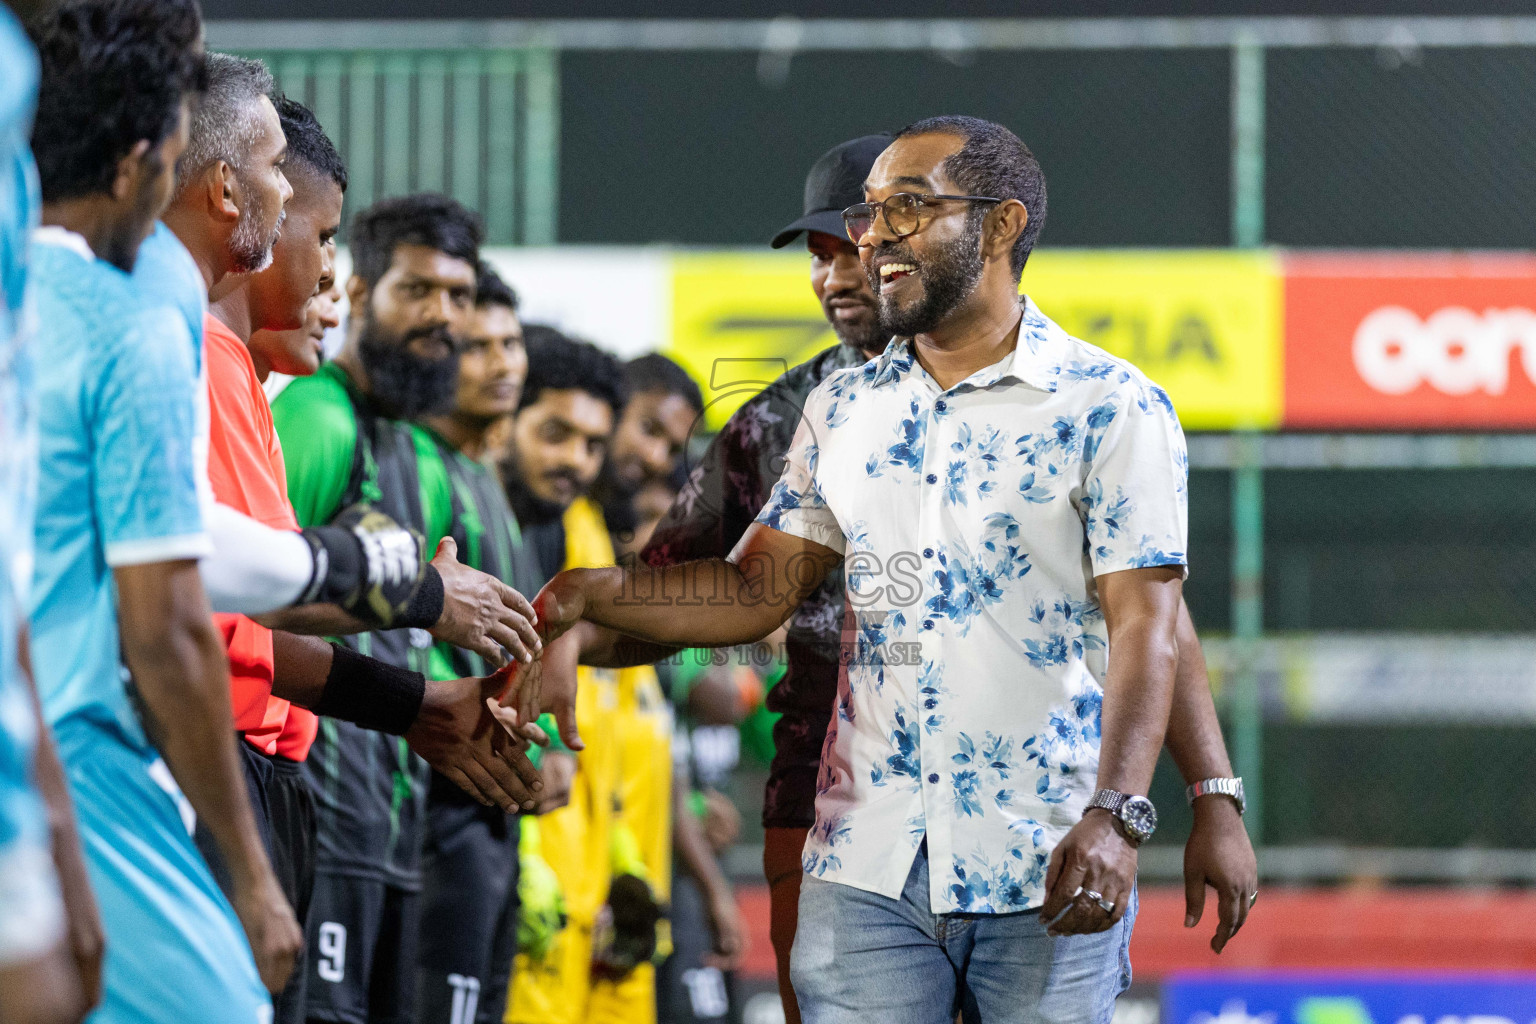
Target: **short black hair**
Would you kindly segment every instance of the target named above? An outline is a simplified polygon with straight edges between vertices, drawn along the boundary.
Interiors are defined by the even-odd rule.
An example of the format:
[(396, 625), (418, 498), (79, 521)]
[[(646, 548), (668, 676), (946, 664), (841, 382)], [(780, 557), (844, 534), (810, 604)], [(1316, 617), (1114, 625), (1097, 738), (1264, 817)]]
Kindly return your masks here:
[(345, 195), (349, 180), (345, 162), (311, 110), (303, 104), (279, 93), (273, 100), (287, 143), (288, 167), (301, 164), (322, 177), (331, 179)]
[(476, 307), (499, 305), (516, 312), (519, 307), (519, 299), (514, 289), (501, 278), (489, 263), (481, 261), (477, 269), (476, 298)]
[(478, 215), (449, 197), (434, 193), (419, 193), (377, 201), (353, 217), (348, 237), (354, 272), (372, 287), (388, 272), (396, 247), (403, 245), (423, 245), (462, 260), (475, 267), (479, 267), (479, 248), (483, 240), (483, 222)]
[(217, 161), (223, 161), (238, 171), (243, 170), (250, 149), (262, 132), (256, 113), (259, 100), (273, 91), (274, 83), (271, 73), (260, 60), (215, 51), (206, 55), (207, 83), (203, 96), (192, 117), (187, 147), (176, 166), (177, 192), (187, 187), (191, 180)]
[(944, 161), (943, 170), (966, 194), (1019, 200), (1028, 212), (1027, 224), (1011, 253), (1010, 263), (1015, 279), (1019, 278), (1046, 221), (1047, 205), (1046, 181), (1038, 161), (1022, 140), (1006, 127), (983, 119), (960, 115), (943, 115), (920, 120), (900, 130), (895, 138), (927, 134), (943, 134), (957, 136), (964, 140), (962, 148)]
[(685, 399), (697, 415), (703, 412), (704, 404), (700, 387), (681, 365), (659, 353), (652, 352), (628, 361), (623, 367), (626, 389), (631, 396), (643, 393), (660, 393), (668, 395), (677, 395)]
[(183, 98), (206, 85), (205, 59), (198, 49), (202, 34), (201, 14), (195, 0), (70, 0), (45, 10), (28, 25), (40, 59), (39, 95), (31, 142), (45, 202), (109, 193), (119, 162), (143, 139), (156, 148), (179, 126)]
[(535, 403), (543, 390), (581, 390), (607, 403), (618, 418), (627, 399), (623, 370), (616, 359), (591, 343), (571, 338), (553, 327), (542, 325), (525, 325), (524, 337), (528, 358), (528, 373), (522, 389), (519, 411)]

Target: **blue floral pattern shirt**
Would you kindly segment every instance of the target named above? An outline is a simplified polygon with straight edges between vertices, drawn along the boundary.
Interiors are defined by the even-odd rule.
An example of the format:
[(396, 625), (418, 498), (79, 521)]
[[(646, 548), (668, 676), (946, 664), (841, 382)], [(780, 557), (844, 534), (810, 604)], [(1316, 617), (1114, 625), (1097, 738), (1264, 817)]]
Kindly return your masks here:
[(897, 898), (920, 842), (927, 839), (933, 912), (1006, 913), (1040, 906), (1051, 849), (1079, 819), (1095, 788), (1108, 640), (1095, 577), (1132, 568), (1186, 565), (1187, 457), (1182, 432), (1168, 395), (1133, 366), (1067, 334), (1026, 299), (1016, 349), (946, 391), (917, 363), (910, 340), (896, 338), (878, 360), (833, 374), (810, 395), (782, 475), (757, 521), (841, 552), (850, 609), (836, 708), (824, 745), (817, 787), (816, 822), (805, 847), (803, 867), (813, 875)]

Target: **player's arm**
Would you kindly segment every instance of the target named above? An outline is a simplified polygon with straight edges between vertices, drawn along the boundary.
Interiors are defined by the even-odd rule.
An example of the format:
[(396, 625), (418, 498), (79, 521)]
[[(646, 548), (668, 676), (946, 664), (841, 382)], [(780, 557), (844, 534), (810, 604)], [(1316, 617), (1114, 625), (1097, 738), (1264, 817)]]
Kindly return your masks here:
[[(51, 848), (65, 910), (68, 942), (78, 975), (82, 1004), (71, 1019), (79, 1019), (98, 1005), (102, 996), (101, 973), (105, 944), (103, 924), (87, 872), (65, 774), (44, 719), (31, 672), (27, 630), (24, 626), (20, 632), (19, 667), (26, 684), (36, 723), (35, 768), (37, 786), (47, 809)], [(0, 1019), (11, 1019), (1, 1012)]]
[[(739, 419), (760, 410), (761, 396), (737, 412), (710, 444), (683, 488), (637, 558), (626, 560), (653, 566), (728, 556), (763, 505), (761, 500), (752, 503), (752, 495), (761, 495), (774, 480), (764, 480), (766, 443), (758, 431), (745, 428)], [(581, 664), (616, 668), (652, 664), (676, 655), (683, 646), (649, 643), (616, 631), (591, 626), (581, 645)]]
[(728, 559), (709, 559), (661, 567), (640, 566), (566, 570), (557, 575), (540, 593), (535, 603), (539, 627), (549, 638), (557, 637), (583, 619), (647, 642), (676, 646), (727, 646), (759, 640), (780, 626), (841, 560), (842, 554), (828, 546), (757, 522), (750, 527)]
[[(1218, 926), (1210, 944), (1218, 954), (1244, 923), (1250, 909), (1248, 896), (1257, 891), (1258, 874), (1255, 854), (1236, 803), (1218, 794), (1197, 799), (1193, 805), (1194, 825), (1185, 846), (1186, 927), (1195, 927), (1203, 914), (1207, 884), (1218, 893)], [(1231, 777), (1232, 771), (1211, 692), (1203, 652), (1186, 605), (1181, 600), (1177, 625), (1178, 661), (1166, 746), (1187, 785), (1206, 779)]]
[(411, 748), (432, 766), (484, 804), (498, 806), (510, 813), (534, 808), (542, 785), (538, 772), (521, 746), (512, 742), (485, 704), (496, 699), (508, 688), (507, 670), (482, 678), (427, 680), (423, 675), (395, 667), (319, 639), (277, 631), (273, 633), (274, 667), (273, 694), (322, 715), (340, 719), (377, 731), (404, 736)]
[(712, 846), (691, 806), (691, 785), (686, 769), (680, 764), (675, 766), (673, 781), (673, 838), (679, 864), (698, 884), (707, 904), (713, 941), (713, 954), (721, 961), (716, 965), (724, 969), (733, 968), (745, 947), (745, 933), (732, 887), (721, 868)]
[(227, 665), (220, 636), (213, 625), (194, 559), (114, 566), (122, 650), (144, 708), (147, 729), (188, 801), (214, 838), (230, 869), (234, 885), (234, 906), (247, 932), (264, 983), (272, 991), (282, 991), (303, 938), (271, 867), (255, 824), (235, 747)]

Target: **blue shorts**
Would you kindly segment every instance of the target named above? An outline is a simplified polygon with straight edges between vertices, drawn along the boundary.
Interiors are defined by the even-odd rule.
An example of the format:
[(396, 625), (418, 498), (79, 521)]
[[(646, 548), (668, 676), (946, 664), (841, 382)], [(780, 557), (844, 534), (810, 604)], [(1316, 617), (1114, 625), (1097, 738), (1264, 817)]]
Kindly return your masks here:
[(101, 911), (106, 935), (103, 1002), (91, 1018), (92, 1024), (187, 1024), (191, 1022), (266, 1024), (271, 1020), (271, 1001), (261, 982), (241, 925), (193, 843), (175, 796), (152, 776), (170, 777), (152, 750), (137, 749), (117, 731), (74, 716), (57, 725), (56, 738), (69, 781), (90, 876)]

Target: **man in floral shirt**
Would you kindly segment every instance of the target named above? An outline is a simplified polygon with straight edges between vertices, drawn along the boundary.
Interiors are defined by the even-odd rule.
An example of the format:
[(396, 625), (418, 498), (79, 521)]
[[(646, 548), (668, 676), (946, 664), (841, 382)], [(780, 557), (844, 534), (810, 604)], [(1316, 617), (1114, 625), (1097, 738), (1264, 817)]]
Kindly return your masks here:
[[(804, 232), (810, 253), (811, 285), (840, 343), (787, 372), (735, 414), (690, 475), (688, 484), (644, 551), (644, 561), (654, 566), (727, 555), (757, 516), (779, 476), (810, 392), (833, 372), (861, 365), (882, 352), (888, 339), (877, 322), (874, 294), (842, 225), (841, 210), (863, 200), (862, 184), (875, 160), (891, 142), (890, 135), (874, 135), (839, 144), (816, 161), (806, 180), (803, 215), (772, 238), (773, 247), (783, 247)], [(768, 693), (769, 708), (780, 715), (774, 730), (775, 755), (763, 800), (764, 866), (771, 894), (771, 931), (787, 1023), (800, 1024), (789, 974), (790, 950), (795, 935), (803, 847), (815, 818), (816, 774), (836, 695), (844, 597), (841, 566), (795, 610), (788, 623), (787, 676)], [(1242, 897), (1254, 891), (1256, 862), (1235, 803), (1216, 795), (1195, 801), (1195, 821), (1186, 850), (1187, 927), (1199, 922), (1208, 884), (1218, 892), (1221, 922), (1211, 944), (1219, 952), (1242, 923), (1248, 908)], [(1181, 608), (1179, 671), (1166, 745), (1188, 783), (1231, 774), (1210, 691), (1199, 643), (1187, 611)]]
[(592, 569), (559, 575), (539, 597), (539, 620), (553, 636), (582, 618), (654, 643), (732, 644), (763, 635), (785, 620), (842, 560), (853, 621), (817, 790), (817, 822), (806, 848), (793, 981), (806, 1021), (950, 1021), (958, 1008), (977, 1019), (1108, 1021), (1128, 975), (1137, 847), (1156, 825), (1146, 794), (1173, 703), (1186, 522), (1183, 436), (1166, 395), (1131, 366), (1068, 336), (1016, 292), (1045, 211), (1044, 179), (1028, 149), (1005, 128), (971, 118), (938, 118), (907, 128), (877, 161), (847, 222), (878, 296), (881, 325), (897, 338), (879, 360), (832, 375), (809, 396), (781, 482), (729, 558), (647, 570)]

